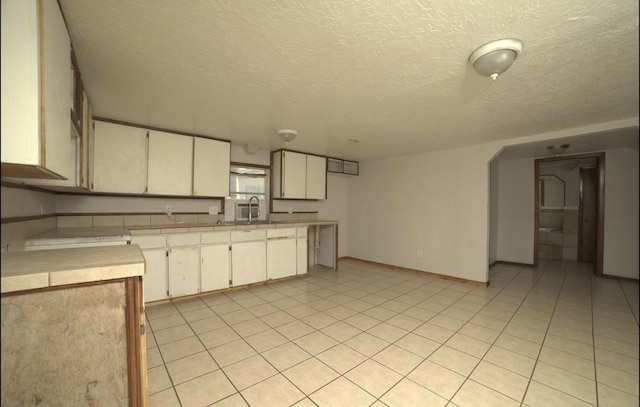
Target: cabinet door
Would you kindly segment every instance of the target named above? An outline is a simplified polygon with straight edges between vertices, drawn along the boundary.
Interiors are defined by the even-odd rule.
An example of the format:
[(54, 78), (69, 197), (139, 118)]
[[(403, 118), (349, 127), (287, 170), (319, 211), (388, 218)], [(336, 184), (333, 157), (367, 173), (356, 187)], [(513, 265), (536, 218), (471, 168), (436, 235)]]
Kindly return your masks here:
[(222, 244), (220, 245), (213, 245), (201, 246), (200, 250), (201, 252), (201, 292), (223, 289), (229, 287), (230, 273), (230, 253), (228, 244)]
[(266, 245), (264, 241), (258, 241), (256, 242), (245, 242), (232, 244), (232, 286), (238, 286), (259, 282), (266, 281)]
[(267, 279), (276, 279), (296, 275), (297, 262), (296, 259), (296, 238), (288, 238), (286, 239), (273, 239), (267, 240)]
[(326, 199), (326, 157), (322, 157), (310, 155), (307, 155), (306, 168), (306, 199)]
[(193, 195), (198, 196), (205, 196), (224, 197), (229, 195), (230, 148), (230, 143), (221, 141), (198, 137), (194, 138), (193, 191)]
[(190, 247), (169, 248), (168, 263), (169, 287), (169, 297), (177, 297), (199, 293), (200, 283), (200, 248), (196, 246)]
[(145, 259), (146, 267), (145, 273), (143, 277), (144, 293), (144, 301), (148, 302), (160, 300), (168, 298), (167, 261), (166, 251), (163, 247), (162, 249), (149, 249), (141, 250)]
[(148, 193), (152, 194), (175, 195), (191, 195), (192, 187), (193, 147), (193, 137), (184, 136), (170, 133), (149, 130), (148, 178)]
[(282, 151), (282, 198), (302, 199), (306, 199), (306, 176), (307, 166), (306, 162), (307, 158), (306, 154), (297, 153), (288, 151)]
[(98, 121), (94, 121), (93, 164), (93, 173), (92, 190), (100, 192), (131, 193), (144, 193), (146, 189), (147, 141), (147, 130), (135, 127)]
[(1, 107), (1, 145), (2, 177), (57, 179), (67, 179), (73, 176), (73, 167), (68, 164), (73, 158), (69, 149), (70, 132), (71, 82), (70, 40), (60, 8), (55, 0), (34, 1), (14, 0), (3, 0), (1, 18), (1, 62), (2, 66), (1, 85), (2, 100)]

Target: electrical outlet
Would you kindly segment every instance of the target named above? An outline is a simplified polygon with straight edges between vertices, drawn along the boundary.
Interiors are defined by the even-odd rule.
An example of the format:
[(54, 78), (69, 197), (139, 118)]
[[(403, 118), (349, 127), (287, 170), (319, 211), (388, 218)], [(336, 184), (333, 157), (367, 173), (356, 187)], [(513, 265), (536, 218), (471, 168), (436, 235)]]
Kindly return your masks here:
[(167, 204), (165, 212), (169, 217), (172, 213), (172, 207), (169, 205), (168, 206)]
[(417, 252), (417, 256), (420, 258), (423, 258), (424, 254), (422, 250), (418, 250)]
[(216, 206), (209, 206), (209, 215), (217, 215), (218, 213), (218, 207)]

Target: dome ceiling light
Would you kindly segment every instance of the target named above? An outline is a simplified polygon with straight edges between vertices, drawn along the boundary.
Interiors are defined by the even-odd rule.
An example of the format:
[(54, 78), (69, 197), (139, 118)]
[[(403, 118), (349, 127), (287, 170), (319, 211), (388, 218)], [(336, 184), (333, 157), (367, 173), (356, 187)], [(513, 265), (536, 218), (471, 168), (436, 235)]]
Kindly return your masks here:
[(473, 51), (469, 57), (469, 63), (476, 71), (480, 76), (490, 77), (495, 80), (510, 67), (522, 51), (523, 46), (522, 42), (516, 39), (502, 39), (485, 44)]
[(277, 134), (281, 140), (285, 142), (287, 144), (295, 139), (297, 135), (298, 134), (296, 130), (287, 129), (277, 130)]
[(549, 152), (554, 155), (560, 155), (565, 153), (566, 151), (570, 146), (570, 144), (564, 144), (560, 145), (548, 146), (546, 147)]

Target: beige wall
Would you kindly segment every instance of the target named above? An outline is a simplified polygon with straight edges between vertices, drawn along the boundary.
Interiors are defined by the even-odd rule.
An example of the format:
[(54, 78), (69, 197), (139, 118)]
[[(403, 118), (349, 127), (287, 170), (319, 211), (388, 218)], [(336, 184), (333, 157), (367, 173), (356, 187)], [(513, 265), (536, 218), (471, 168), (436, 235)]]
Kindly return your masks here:
[(497, 162), (499, 179), (498, 183), (497, 260), (527, 264), (533, 264), (534, 230), (535, 202), (534, 161), (533, 157), (528, 159), (501, 161)]
[(639, 279), (639, 273), (639, 197), (639, 167), (638, 152), (624, 147), (624, 149), (606, 150), (605, 175), (605, 202), (604, 259), (603, 270), (604, 274)]
[(372, 161), (361, 163), (360, 175), (351, 181), (349, 192), (349, 255), (357, 258), (476, 281), (484, 282), (488, 281), (489, 197), (489, 161), (501, 146), (487, 144), (471, 147)]

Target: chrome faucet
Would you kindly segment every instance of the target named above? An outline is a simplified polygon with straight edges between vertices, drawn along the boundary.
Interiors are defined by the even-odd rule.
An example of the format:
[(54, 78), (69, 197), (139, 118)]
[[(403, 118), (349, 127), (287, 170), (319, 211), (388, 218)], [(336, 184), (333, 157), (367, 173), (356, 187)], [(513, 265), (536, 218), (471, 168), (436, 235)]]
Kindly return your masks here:
[(254, 195), (249, 199), (249, 208), (248, 219), (248, 223), (251, 223), (253, 220), (252, 205), (252, 201), (255, 199), (258, 210), (257, 211), (257, 217), (261, 216), (260, 215), (259, 204), (259, 199), (258, 197)]

